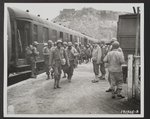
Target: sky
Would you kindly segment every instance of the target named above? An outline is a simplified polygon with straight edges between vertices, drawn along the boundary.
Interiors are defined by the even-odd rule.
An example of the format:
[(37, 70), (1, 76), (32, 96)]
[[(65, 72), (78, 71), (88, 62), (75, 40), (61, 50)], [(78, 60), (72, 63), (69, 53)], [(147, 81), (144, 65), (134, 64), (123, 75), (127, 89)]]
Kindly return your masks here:
[(133, 5), (135, 7), (144, 5), (141, 3), (5, 3), (5, 7), (13, 7), (26, 11), (27, 9), (29, 10), (31, 14), (38, 15), (39, 13), (41, 17), (45, 19), (48, 18), (50, 20), (51, 20), (57, 16), (58, 16), (61, 10), (66, 9), (70, 9), (81, 10), (82, 8), (86, 8), (91, 7), (98, 10), (108, 10), (124, 12), (128, 12), (133, 13), (133, 7), (132, 9)]

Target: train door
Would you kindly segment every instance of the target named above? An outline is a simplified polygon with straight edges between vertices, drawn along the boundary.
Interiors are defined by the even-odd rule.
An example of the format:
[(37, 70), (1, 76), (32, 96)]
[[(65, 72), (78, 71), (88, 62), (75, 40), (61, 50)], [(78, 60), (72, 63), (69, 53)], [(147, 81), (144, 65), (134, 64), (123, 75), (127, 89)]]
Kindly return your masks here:
[(31, 45), (30, 32), (30, 23), (26, 21), (18, 20), (17, 21), (17, 30), (16, 28), (17, 35), (16, 46), (17, 52), (17, 56), (18, 62), (17, 60), (17, 65), (25, 65), (26, 63), (26, 48), (30, 43)]

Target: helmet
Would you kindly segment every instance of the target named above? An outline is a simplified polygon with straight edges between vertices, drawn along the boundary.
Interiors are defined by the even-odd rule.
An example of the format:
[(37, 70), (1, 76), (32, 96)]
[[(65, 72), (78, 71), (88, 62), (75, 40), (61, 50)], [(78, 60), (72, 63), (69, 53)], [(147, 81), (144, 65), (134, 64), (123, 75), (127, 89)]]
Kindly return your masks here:
[(63, 42), (63, 45), (67, 45), (67, 42)]
[(49, 44), (45, 43), (44, 42), (44, 46), (47, 46)]
[(113, 38), (112, 37), (111, 42), (117, 41), (117, 38)]
[(112, 45), (113, 49), (118, 49), (120, 45), (118, 41), (114, 41)]
[(48, 44), (52, 44), (54, 43), (50, 40), (48, 40)]
[(68, 46), (72, 46), (72, 42), (68, 42)]
[(60, 43), (62, 43), (62, 40), (57, 40), (57, 44)]
[(36, 40), (35, 42), (34, 40), (33, 45), (39, 45), (39, 44)]

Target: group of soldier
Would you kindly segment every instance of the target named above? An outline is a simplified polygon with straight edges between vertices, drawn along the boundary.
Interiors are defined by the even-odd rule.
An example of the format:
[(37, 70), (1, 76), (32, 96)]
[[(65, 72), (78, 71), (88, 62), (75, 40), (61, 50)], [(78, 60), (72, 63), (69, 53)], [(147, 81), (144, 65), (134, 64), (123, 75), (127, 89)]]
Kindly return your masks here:
[[(80, 55), (79, 47), (75, 46), (73, 46), (72, 42), (62, 42), (62, 39), (58, 39), (56, 43), (54, 43), (50, 40), (49, 39), (47, 43), (44, 43), (43, 53), (44, 59), (44, 68), (47, 75), (47, 79), (54, 78), (54, 89), (59, 88), (60, 88), (59, 84), (61, 76), (61, 73), (63, 70), (65, 78), (67, 74), (67, 78), (70, 83), (73, 75), (74, 69), (76, 66), (77, 68), (79, 53)], [(36, 41), (26, 49), (28, 55), (27, 55), (29, 59), (29, 63), (31, 64), (32, 73), (32, 77), (35, 78), (36, 78), (37, 75), (36, 70), (37, 70), (36, 65), (36, 61), (39, 54), (38, 50), (37, 52), (37, 47), (38, 43)]]
[[(94, 83), (95, 83), (99, 81), (99, 79), (105, 79), (106, 72), (106, 68), (108, 72), (108, 81), (110, 85), (110, 88), (105, 92), (112, 92), (112, 98), (116, 98), (116, 96), (120, 98), (124, 98), (125, 97), (121, 94), (123, 81), (122, 64), (124, 64), (125, 63), (124, 56), (122, 49), (121, 50), (120, 45), (116, 38), (112, 38), (111, 43), (108, 45), (106, 45), (104, 41), (102, 41), (98, 43), (94, 43), (94, 46), (92, 54), (93, 69), (95, 76), (94, 80), (91, 81)], [(101, 77), (99, 77), (99, 68), (101, 72)]]
[[(49, 39), (47, 43), (44, 43), (43, 53), (44, 57), (45, 71), (47, 75), (47, 79), (51, 79), (50, 78), (54, 79), (54, 89), (59, 88), (60, 88), (59, 81), (60, 83), (61, 75), (62, 70), (64, 74), (64, 79), (67, 75), (68, 82), (71, 82), (72, 76), (73, 76), (74, 68), (76, 68), (78, 64), (80, 64), (84, 62), (87, 63), (91, 61), (93, 64), (93, 71), (95, 75), (95, 77), (92, 81), (92, 83), (97, 83), (100, 79), (105, 80), (106, 70), (107, 68), (109, 73), (108, 77), (108, 81), (110, 85), (110, 88), (105, 92), (112, 92), (112, 98), (119, 97), (124, 98), (124, 97), (121, 93), (123, 81), (122, 67), (121, 66), (124, 62), (124, 56), (122, 50), (119, 45), (119, 43), (116, 38), (113, 38), (110, 44), (108, 46), (102, 39), (102, 41), (91, 44), (84, 45), (76, 43), (73, 46), (72, 42), (62, 42), (62, 39), (58, 39), (56, 43), (54, 43), (50, 40)], [(27, 53), (29, 57), (29, 62), (31, 65), (32, 73), (32, 77), (36, 78), (36, 58), (39, 54), (38, 50), (37, 52), (37, 47), (38, 43), (35, 41), (34, 43), (27, 48)], [(101, 74), (100, 76), (100, 72), (101, 70)]]

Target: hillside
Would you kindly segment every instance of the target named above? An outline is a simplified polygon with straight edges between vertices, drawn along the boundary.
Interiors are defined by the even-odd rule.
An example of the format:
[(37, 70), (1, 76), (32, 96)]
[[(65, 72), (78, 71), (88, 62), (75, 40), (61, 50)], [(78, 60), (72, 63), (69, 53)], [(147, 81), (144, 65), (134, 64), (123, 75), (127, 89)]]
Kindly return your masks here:
[(60, 24), (64, 26), (81, 32), (82, 33), (86, 34), (98, 39), (104, 39), (109, 40), (113, 37), (116, 37), (117, 30), (117, 26), (118, 16), (121, 14), (126, 14), (126, 13), (110, 11), (102, 10), (98, 10), (91, 8), (83, 8), (82, 10), (68, 9), (64, 9), (61, 11), (60, 12), (59, 16), (58, 16), (52, 20), (54, 22)]

